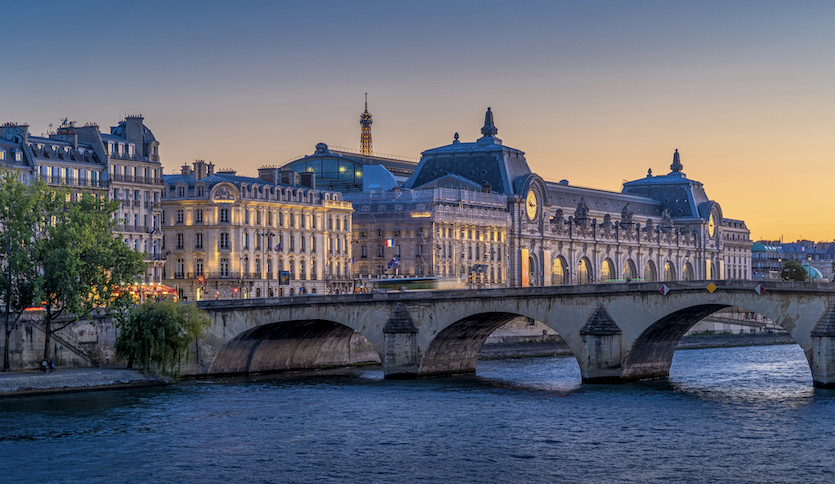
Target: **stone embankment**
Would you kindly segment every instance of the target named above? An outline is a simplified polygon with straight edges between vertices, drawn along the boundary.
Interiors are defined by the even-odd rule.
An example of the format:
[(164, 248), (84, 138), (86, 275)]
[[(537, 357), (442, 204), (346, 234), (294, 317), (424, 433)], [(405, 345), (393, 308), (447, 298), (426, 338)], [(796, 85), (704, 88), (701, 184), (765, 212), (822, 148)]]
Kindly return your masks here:
[[(789, 344), (796, 343), (787, 333), (755, 333), (753, 334), (729, 334), (690, 336), (684, 337), (678, 347), (680, 349), (693, 349), (723, 347)], [(562, 339), (557, 341), (532, 341), (512, 343), (499, 343), (483, 345), (480, 352), (480, 358), (485, 359), (536, 356), (571, 355), (572, 351)]]
[(142, 386), (161, 385), (169, 383), (167, 379), (144, 375), (141, 371), (116, 368), (86, 368), (76, 369), (57, 370), (51, 373), (45, 374), (38, 372), (24, 372), (0, 373), (0, 395), (15, 395), (101, 389), (111, 389)]

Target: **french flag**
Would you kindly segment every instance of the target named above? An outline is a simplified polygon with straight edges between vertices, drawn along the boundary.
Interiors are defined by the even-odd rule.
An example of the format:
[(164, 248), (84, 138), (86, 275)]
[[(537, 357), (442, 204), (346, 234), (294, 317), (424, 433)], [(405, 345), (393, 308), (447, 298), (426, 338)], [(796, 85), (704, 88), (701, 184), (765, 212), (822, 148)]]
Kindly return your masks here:
[(385, 242), (385, 247), (394, 247), (394, 239), (386, 239)]

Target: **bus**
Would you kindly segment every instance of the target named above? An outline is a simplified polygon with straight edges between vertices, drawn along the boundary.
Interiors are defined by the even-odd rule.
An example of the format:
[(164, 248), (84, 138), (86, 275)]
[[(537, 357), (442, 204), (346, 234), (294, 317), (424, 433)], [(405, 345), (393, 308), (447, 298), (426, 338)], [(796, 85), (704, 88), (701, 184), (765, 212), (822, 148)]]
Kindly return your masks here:
[(464, 282), (456, 278), (434, 277), (397, 277), (395, 278), (366, 280), (365, 285), (369, 292), (394, 292), (417, 291), (450, 290), (464, 289)]

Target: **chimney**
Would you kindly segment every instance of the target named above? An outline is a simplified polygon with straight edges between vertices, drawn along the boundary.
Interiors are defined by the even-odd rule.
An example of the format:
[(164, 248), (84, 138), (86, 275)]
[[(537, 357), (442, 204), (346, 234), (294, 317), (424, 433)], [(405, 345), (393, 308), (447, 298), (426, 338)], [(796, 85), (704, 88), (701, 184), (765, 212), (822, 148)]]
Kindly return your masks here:
[(190, 165), (183, 165), (181, 168), (181, 172), (182, 176), (187, 176), (191, 175), (192, 169), (191, 171), (191, 167), (188, 166)]
[(206, 163), (202, 160), (197, 160), (193, 163), (194, 169), (194, 181), (200, 180), (207, 177), (208, 168)]
[(258, 169), (259, 179), (265, 182), (273, 184), (277, 183), (278, 179), (276, 175), (278, 170), (273, 166), (264, 166)]
[(126, 140), (135, 144), (137, 149), (142, 148), (142, 154), (145, 155), (144, 150), (143, 121), (144, 119), (141, 114), (137, 116), (133, 115), (125, 117), (125, 127), (126, 125), (125, 134)]
[(214, 164), (210, 162), (208, 163), (207, 172), (208, 176), (210, 176), (214, 174)]
[(314, 189), (316, 188), (316, 172), (303, 172), (298, 175), (300, 175), (300, 183), (302, 186)]
[(283, 170), (279, 172), (280, 178), (280, 183), (292, 186), (299, 186), (299, 175), (297, 172), (287, 169), (289, 170)]

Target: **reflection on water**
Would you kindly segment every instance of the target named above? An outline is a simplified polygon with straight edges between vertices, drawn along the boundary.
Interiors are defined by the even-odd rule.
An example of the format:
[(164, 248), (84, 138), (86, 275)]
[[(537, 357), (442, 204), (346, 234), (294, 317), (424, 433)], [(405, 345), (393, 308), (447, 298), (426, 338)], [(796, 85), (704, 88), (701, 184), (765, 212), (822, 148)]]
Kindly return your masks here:
[(174, 387), (0, 399), (0, 454), (4, 463), (4, 482), (171, 482), (418, 482), (831, 482), (835, 463), (835, 391), (814, 389), (806, 359), (798, 346), (776, 346), (677, 351), (669, 379), (620, 385), (583, 385), (574, 358), (540, 358), (480, 361), (477, 375), (407, 381), (385, 381), (379, 367), (188, 382)]

